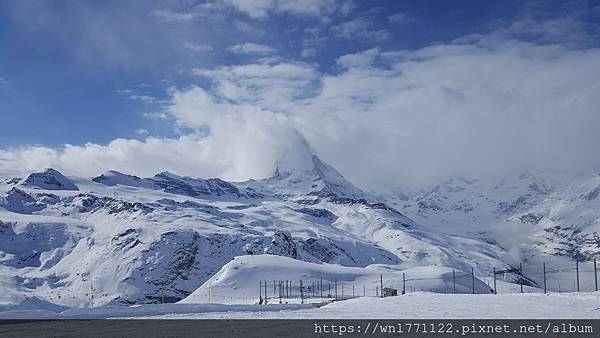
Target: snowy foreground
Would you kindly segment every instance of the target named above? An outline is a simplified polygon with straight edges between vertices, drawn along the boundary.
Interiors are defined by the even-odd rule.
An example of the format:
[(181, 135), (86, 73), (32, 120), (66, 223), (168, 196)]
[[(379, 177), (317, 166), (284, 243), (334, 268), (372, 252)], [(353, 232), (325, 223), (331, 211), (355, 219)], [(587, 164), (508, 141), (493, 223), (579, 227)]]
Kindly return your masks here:
[(336, 302), (320, 307), (309, 304), (232, 305), (214, 304), (180, 304), (148, 305), (125, 307), (107, 307), (92, 309), (71, 309), (58, 313), (45, 310), (20, 310), (0, 312), (0, 318), (5, 319), (29, 318), (60, 319), (93, 318), (198, 319), (348, 319), (366, 318), (389, 319), (410, 319), (414, 318), (433, 319), (445, 318), (450, 319), (493, 319), (497, 318), (516, 319), (542, 319), (546, 318), (561, 319), (600, 319), (600, 293), (584, 293), (544, 294), (535, 293), (494, 295), (440, 294), (425, 292), (416, 292), (401, 296), (384, 298), (364, 297)]
[[(482, 277), (473, 279), (469, 276), (453, 279), (453, 269), (433, 266), (397, 270), (397, 266), (375, 264), (364, 268), (310, 263), (279, 256), (265, 255), (236, 257), (189, 296), (175, 304), (150, 304), (126, 306), (68, 307), (52, 304), (37, 298), (31, 298), (19, 304), (0, 306), (0, 319), (93, 319), (116, 318), (195, 319), (357, 319), (363, 318), (394, 319), (428, 318), (469, 319), (488, 318), (541, 319), (600, 318), (600, 292), (586, 293), (556, 293), (544, 294), (540, 288), (524, 287), (524, 293), (520, 293), (520, 285), (497, 280), (497, 288), (500, 294), (494, 295), (488, 285), (489, 281)], [(377, 287), (382, 283), (384, 287), (394, 287), (400, 291), (405, 278), (407, 294), (383, 298), (377, 297)], [(338, 286), (338, 300), (334, 302), (335, 296), (330, 283), (324, 284), (323, 296), (318, 286), (321, 281), (334, 281)], [(275, 280), (292, 282), (292, 288), (279, 290), (272, 284)], [(258, 305), (259, 299), (265, 295), (264, 280), (269, 279), (267, 289), (268, 305)], [(300, 281), (304, 281), (303, 294), (298, 288)], [(439, 292), (410, 291), (411, 290), (435, 290)], [(474, 285), (476, 294), (471, 294)], [(351, 298), (354, 291), (356, 298)]]

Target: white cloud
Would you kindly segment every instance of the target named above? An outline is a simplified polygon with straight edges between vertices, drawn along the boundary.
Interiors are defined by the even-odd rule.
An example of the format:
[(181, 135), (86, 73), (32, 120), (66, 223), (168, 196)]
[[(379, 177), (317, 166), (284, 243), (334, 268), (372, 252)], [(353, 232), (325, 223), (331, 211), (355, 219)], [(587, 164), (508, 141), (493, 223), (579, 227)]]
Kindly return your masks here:
[(4, 86), (9, 87), (8, 83), (5, 79), (4, 77), (0, 76), (0, 81)]
[(182, 23), (189, 22), (201, 17), (205, 16), (205, 14), (201, 12), (175, 12), (167, 10), (157, 10), (152, 12), (153, 16), (162, 20), (166, 22), (178, 22)]
[(337, 63), (341, 66), (345, 68), (350, 68), (367, 67), (373, 64), (373, 63), (380, 55), (381, 51), (379, 47), (353, 54), (343, 55), (337, 59)]
[(365, 18), (357, 18), (341, 23), (332, 27), (332, 30), (335, 36), (341, 39), (353, 40), (354, 39), (361, 39), (377, 41), (381, 41), (386, 40), (389, 36), (389, 32), (385, 29), (381, 29), (379, 30), (373, 29), (373, 23)]
[(400, 25), (415, 22), (417, 21), (417, 19), (407, 13), (398, 13), (388, 16), (388, 19), (390, 23), (392, 23)]
[(273, 164), (286, 150), (301, 147), (304, 138), (323, 159), (330, 162), (349, 178), (364, 187), (379, 187), (425, 183), (446, 175), (458, 173), (496, 173), (542, 168), (598, 171), (600, 159), (594, 155), (600, 142), (598, 109), (600, 102), (600, 49), (571, 48), (568, 44), (542, 44), (516, 39), (510, 29), (502, 29), (493, 33), (474, 35), (416, 50), (386, 50), (376, 48), (338, 57), (336, 71), (322, 74), (314, 64), (282, 60), (192, 70), (194, 74), (203, 78), (197, 86), (170, 89), (170, 102), (155, 117), (176, 122), (178, 126), (198, 130), (178, 138), (148, 138), (143, 141), (118, 139), (106, 145), (67, 146), (57, 149), (34, 147), (7, 150), (0, 152), (0, 167), (36, 169), (50, 165), (71, 174), (94, 175), (104, 170), (115, 169), (142, 175), (168, 170), (192, 176), (216, 176), (231, 179), (268, 176), (272, 172)]
[(295, 62), (281, 62), (276, 64), (262, 63), (222, 67), (214, 69), (194, 69), (193, 74), (210, 79), (214, 85), (214, 96), (228, 102), (232, 102), (238, 105), (250, 106), (273, 111), (287, 111), (291, 105), (299, 104), (296, 102), (318, 89), (318, 73), (310, 64)]
[(352, 10), (351, 2), (340, 3), (335, 0), (223, 0), (226, 4), (244, 13), (253, 18), (266, 18), (272, 13), (285, 13), (297, 16), (319, 17), (323, 16), (330, 15), (339, 10), (342, 14), (346, 14)]
[(314, 48), (306, 48), (302, 50), (301, 55), (304, 58), (310, 58), (315, 56), (318, 54), (318, 50)]
[(277, 51), (272, 47), (265, 45), (253, 43), (247, 43), (238, 44), (233, 46), (228, 49), (234, 53), (245, 54), (253, 54), (264, 55), (271, 54)]
[(185, 48), (195, 51), (200, 52), (208, 52), (213, 51), (213, 47), (209, 45), (205, 45), (192, 42), (185, 42), (184, 45)]

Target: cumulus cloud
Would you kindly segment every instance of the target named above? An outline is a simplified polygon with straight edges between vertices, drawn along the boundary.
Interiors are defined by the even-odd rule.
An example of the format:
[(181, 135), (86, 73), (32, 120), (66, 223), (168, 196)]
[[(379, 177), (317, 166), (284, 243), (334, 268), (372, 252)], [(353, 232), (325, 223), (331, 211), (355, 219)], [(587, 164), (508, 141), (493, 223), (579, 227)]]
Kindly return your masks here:
[[(0, 150), (0, 165), (3, 175), (24, 175), (30, 172), (48, 167), (55, 168), (69, 175), (92, 177), (108, 170), (116, 170), (148, 177), (165, 170), (193, 177), (220, 177), (231, 180), (246, 179), (252, 177), (266, 177), (273, 173), (273, 164), (291, 149), (297, 149), (303, 142), (293, 129), (288, 128), (286, 120), (266, 113), (262, 115), (252, 115), (252, 119), (244, 115), (235, 116), (236, 121), (231, 121), (232, 116), (214, 120), (210, 137), (195, 132), (178, 138), (163, 138), (149, 137), (142, 141), (131, 139), (116, 139), (105, 145), (90, 143), (80, 146), (70, 145), (54, 148), (34, 146)], [(280, 140), (275, 142), (274, 137)]]
[(195, 176), (215, 176), (237, 180), (271, 175), (275, 161), (287, 151), (305, 147), (304, 140), (326, 161), (331, 163), (350, 179), (365, 188), (381, 188), (396, 185), (420, 185), (450, 174), (494, 174), (547, 168), (578, 171), (599, 170), (600, 159), (595, 155), (600, 139), (597, 127), (600, 123), (600, 50), (595, 48), (574, 48), (557, 40), (539, 42), (529, 41), (507, 28), (487, 34), (474, 35), (416, 50), (389, 50), (374, 48), (338, 57), (334, 71), (324, 73), (312, 64), (282, 59), (210, 68), (196, 68), (191, 72), (199, 78), (198, 85), (169, 89), (170, 100), (159, 116), (175, 121), (179, 127), (189, 128), (194, 131), (179, 138), (147, 138), (143, 141), (118, 139), (106, 145), (67, 146), (57, 149), (34, 147), (6, 150), (0, 153), (0, 166), (30, 169), (53, 166), (72, 174), (94, 175), (103, 170), (114, 169), (145, 175), (164, 170)]

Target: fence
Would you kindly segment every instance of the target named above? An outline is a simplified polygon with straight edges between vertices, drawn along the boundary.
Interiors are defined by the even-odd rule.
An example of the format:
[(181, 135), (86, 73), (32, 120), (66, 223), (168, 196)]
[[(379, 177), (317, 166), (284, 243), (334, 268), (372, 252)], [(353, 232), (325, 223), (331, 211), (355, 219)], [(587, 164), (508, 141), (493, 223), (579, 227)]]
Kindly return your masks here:
[[(253, 286), (240, 286), (240, 290), (216, 289), (208, 289), (205, 297), (197, 298), (198, 302), (260, 303), (258, 304), (319, 302), (326, 300), (341, 300), (359, 297), (382, 297), (385, 292), (393, 293), (395, 289), (399, 295), (411, 292), (424, 291), (449, 294), (492, 294), (522, 292), (524, 293), (577, 292), (599, 291), (597, 261), (573, 261), (553, 257), (552, 263), (538, 262), (523, 262), (502, 268), (478, 269), (471, 268), (468, 272), (448, 269), (444, 272), (427, 276), (426, 267), (419, 273), (408, 271), (393, 271), (379, 275), (359, 276), (352, 280), (343, 280), (330, 276), (292, 280), (270, 279), (248, 282), (257, 284)], [(127, 295), (112, 295), (92, 284), (91, 279), (87, 288), (77, 290), (63, 289), (43, 294), (43, 298), (60, 304), (69, 303), (73, 306), (94, 307), (94, 302), (103, 303), (102, 299), (113, 299), (119, 296), (125, 301), (129, 300)], [(180, 300), (171, 296), (167, 289), (161, 287), (158, 293), (146, 294), (131, 303), (146, 302), (165, 303)]]
[(281, 303), (296, 301), (303, 303), (321, 299), (328, 299), (339, 300), (365, 296), (376, 297), (384, 297), (382, 290), (397, 290), (398, 294), (404, 294), (409, 292), (426, 291), (438, 293), (487, 294), (510, 293), (519, 292), (526, 293), (537, 292), (541, 293), (598, 291), (598, 268), (596, 260), (592, 261), (550, 265), (546, 263), (522, 263), (502, 269), (493, 268), (488, 271), (479, 270), (477, 275), (472, 267), (470, 273), (453, 270), (449, 273), (436, 277), (415, 277), (401, 271), (401, 280), (396, 276), (390, 277), (393, 273), (380, 275), (378, 280), (371, 279), (367, 281), (340, 281), (336, 279), (332, 281), (303, 279), (296, 281), (284, 280), (266, 281), (259, 281), (257, 295), (260, 304)]

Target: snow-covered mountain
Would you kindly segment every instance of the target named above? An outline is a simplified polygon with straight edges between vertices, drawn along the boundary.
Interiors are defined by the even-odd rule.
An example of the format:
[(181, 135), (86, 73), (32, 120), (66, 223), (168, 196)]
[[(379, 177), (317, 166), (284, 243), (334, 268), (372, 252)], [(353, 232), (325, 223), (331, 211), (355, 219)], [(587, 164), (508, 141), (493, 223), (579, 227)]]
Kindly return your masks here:
[(580, 179), (570, 185), (566, 186), (552, 194), (536, 205), (509, 218), (510, 221), (517, 222), (532, 228), (531, 232), (534, 239), (534, 249), (548, 255), (565, 256), (580, 260), (591, 260), (600, 256), (600, 174)]
[(420, 225), (402, 213), (400, 209), (357, 188), (333, 168), (311, 154), (293, 162), (282, 158), (271, 178), (229, 183), (219, 179), (198, 179), (166, 173), (144, 178), (111, 171), (94, 178), (65, 177), (54, 169), (32, 174), (28, 177), (5, 180), (0, 186), (0, 283), (6, 290), (4, 302), (32, 296), (57, 304), (72, 306), (158, 302), (163, 294), (168, 302), (187, 297), (236, 256), (268, 253), (314, 263), (327, 263), (353, 267), (364, 267), (374, 264), (396, 265), (402, 268), (436, 265), (467, 271), (473, 266), (477, 274), (485, 274), (494, 266), (506, 266), (501, 260), (502, 248), (476, 239), (446, 234)]
[(551, 255), (583, 260), (591, 260), (600, 254), (600, 239), (598, 235), (600, 220), (600, 176), (594, 174), (590, 176), (560, 172), (539, 172), (534, 174), (529, 173), (499, 177), (454, 177), (428, 188), (409, 194), (400, 194), (391, 200), (390, 204), (406, 213), (410, 217), (420, 224), (447, 233), (478, 239), (498, 245), (508, 250), (510, 246), (517, 248), (519, 259), (525, 260), (537, 255)]

